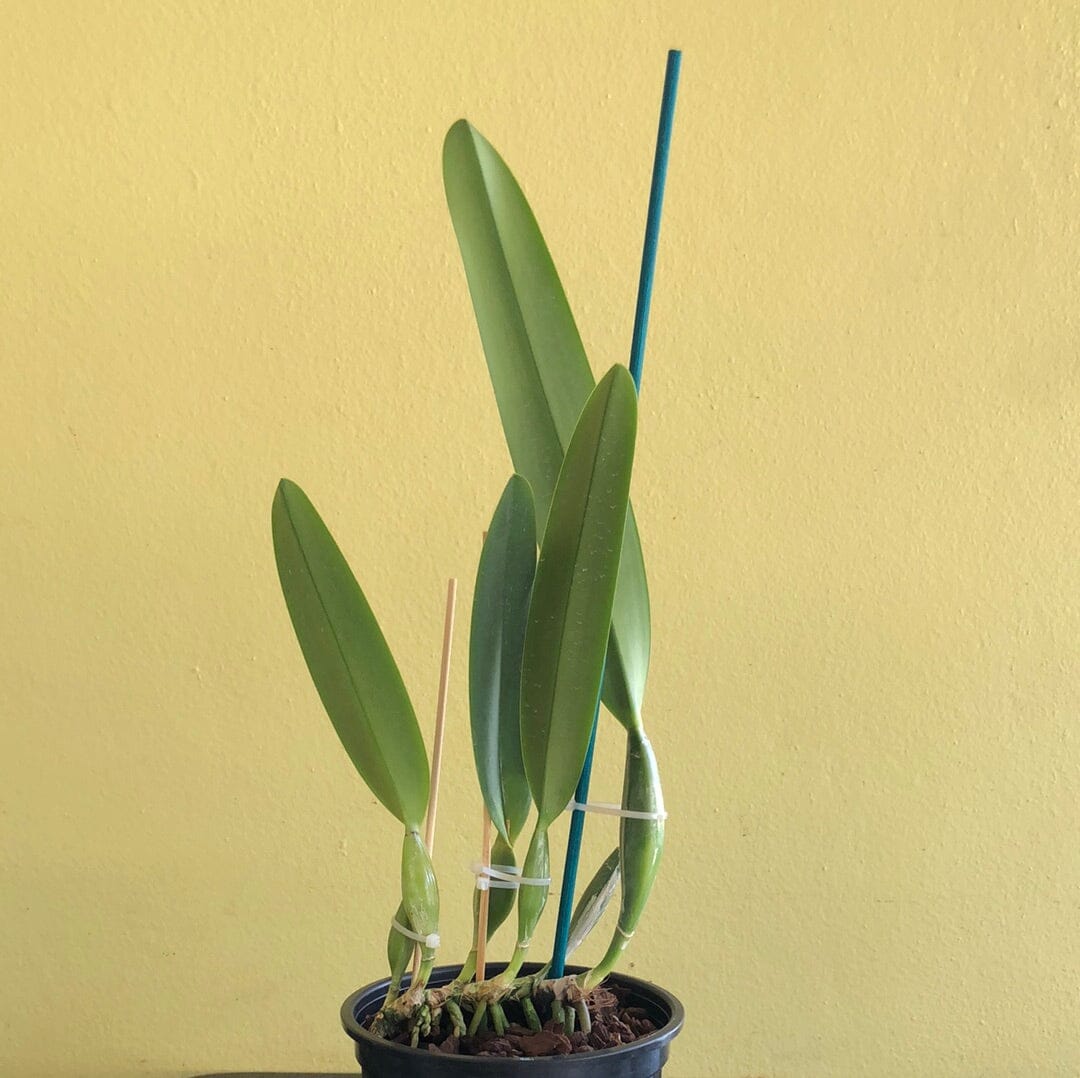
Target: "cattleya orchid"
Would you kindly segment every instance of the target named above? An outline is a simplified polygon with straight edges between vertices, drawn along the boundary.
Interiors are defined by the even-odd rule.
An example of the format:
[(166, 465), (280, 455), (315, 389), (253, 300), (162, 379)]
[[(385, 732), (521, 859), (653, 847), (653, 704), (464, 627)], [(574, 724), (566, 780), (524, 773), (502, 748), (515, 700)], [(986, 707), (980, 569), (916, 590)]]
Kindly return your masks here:
[[(513, 468), (487, 528), (476, 577), (469, 635), (470, 724), (479, 787), (495, 833), (491, 862), (509, 885), (490, 890), (485, 940), (517, 909), (517, 941), (506, 969), (491, 981), (474, 982), (480, 933), (477, 900), (473, 904), (473, 947), (452, 985), (427, 989), (439, 942), (440, 906), (436, 874), (422, 836), (431, 788), (427, 753), (406, 687), (366, 596), (319, 514), (298, 484), (282, 479), (273, 502), (272, 531), (281, 587), (311, 677), (342, 745), (373, 794), (402, 826), (401, 897), (388, 931), (389, 991), (372, 1029), (389, 1037), (409, 1029), (413, 1044), (437, 1022), (462, 1035), (489, 1018), (495, 1028), (505, 1027), (504, 1001), (520, 1001), (529, 1024), (540, 1030), (539, 996), (570, 1025), (590, 1021), (582, 999), (615, 967), (637, 928), (658, 870), (664, 835), (663, 803), (656, 761), (642, 722), (642, 704), (650, 652), (649, 602), (640, 539), (629, 499), (637, 420), (636, 385), (626, 369), (615, 365), (596, 384), (574, 320), (534, 215), (513, 175), (489, 143), (464, 119), (447, 132), (443, 157), (445, 189)], [(552, 981), (519, 975), (548, 898), (551, 826), (573, 800), (589, 747), (598, 697), (622, 728), (627, 752), (619, 843), (583, 891), (570, 926), (570, 947), (580, 944), (619, 889), (619, 916), (609, 947), (597, 965), (582, 975)], [(405, 972), (418, 946), (420, 962), (404, 993)]]

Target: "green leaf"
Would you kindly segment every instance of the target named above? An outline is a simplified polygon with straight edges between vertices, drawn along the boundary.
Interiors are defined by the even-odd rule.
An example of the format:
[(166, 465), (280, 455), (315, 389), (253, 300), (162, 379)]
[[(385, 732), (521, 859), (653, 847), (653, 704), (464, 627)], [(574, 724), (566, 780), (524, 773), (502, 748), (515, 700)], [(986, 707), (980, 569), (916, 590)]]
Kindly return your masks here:
[(418, 829), (426, 810), (430, 783), (426, 752), (414, 712), (400, 674), (376, 620), (345, 559), (311, 502), (297, 484), (282, 478), (273, 503), (272, 530), (279, 577), (294, 629), (317, 691), (348, 755), (376, 797), (409, 829)]
[[(535, 218), (516, 180), (490, 143), (464, 119), (451, 126), (444, 144), (443, 166), (446, 195), (461, 253), (496, 399), (514, 468), (531, 483), (540, 531), (544, 529), (563, 456), (594, 380), (579, 334), (554, 265)], [(639, 537), (631, 509), (628, 515), (603, 692), (604, 705), (628, 728), (638, 724), (648, 667), (650, 647), (649, 599)]]
[(493, 516), (481, 555), (474, 594), (470, 635), (469, 670), (470, 713), (473, 748), (481, 791), (496, 830), (511, 845), (521, 832), (531, 801), (520, 750), (520, 693), (522, 652), (536, 561), (536, 531), (532, 497), (527, 481), (517, 474), (509, 479)]
[(576, 950), (600, 920), (616, 890), (620, 877), (620, 849), (616, 847), (600, 866), (581, 896), (574, 910), (569, 930), (566, 951), (567, 958)]
[(603, 666), (624, 529), (635, 440), (637, 404), (633, 381), (625, 368), (616, 365), (605, 376), (587, 402), (569, 446), (556, 488), (538, 562), (523, 654), (521, 726), (523, 756), (530, 789), (538, 810), (538, 828), (547, 827), (565, 809), (577, 784), (588, 745)]
[(641, 545), (632, 506), (628, 506), (617, 587), (615, 595), (602, 694), (603, 704), (627, 730), (641, 729), (641, 711), (650, 658), (651, 637), (649, 600)]

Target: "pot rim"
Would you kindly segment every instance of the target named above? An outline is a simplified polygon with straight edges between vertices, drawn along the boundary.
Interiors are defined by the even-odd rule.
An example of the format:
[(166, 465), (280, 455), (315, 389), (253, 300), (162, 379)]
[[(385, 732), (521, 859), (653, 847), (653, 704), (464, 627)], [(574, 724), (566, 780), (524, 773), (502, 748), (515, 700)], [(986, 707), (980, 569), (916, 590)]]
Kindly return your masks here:
[[(670, 1018), (663, 1026), (632, 1042), (587, 1053), (589, 1059), (611, 1059), (648, 1049), (659, 1041), (669, 1042), (680, 1031), (685, 1019), (685, 1011), (680, 999), (659, 985), (615, 970), (603, 983), (614, 981), (643, 995), (652, 997), (670, 1012)], [(349, 995), (343, 1002), (340, 1013), (343, 1028), (350, 1038), (390, 1053), (404, 1064), (409, 1060), (431, 1055), (427, 1050), (399, 1044), (374, 1036), (360, 1024), (355, 1013), (360, 998), (377, 988), (384, 993), (389, 982), (388, 977), (361, 987)], [(541, 1059), (492, 1056), (459, 1056), (477, 1067), (503, 1066), (517, 1062), (527, 1065), (538, 1063)], [(455, 965), (439, 966), (432, 971), (432, 980), (447, 973), (447, 983), (463, 967), (460, 963)], [(508, 963), (488, 963), (489, 976), (501, 972)], [(567, 965), (566, 974), (588, 973), (588, 967)], [(541, 963), (526, 963), (521, 970), (535, 972), (542, 968)], [(406, 974), (402, 983), (404, 992), (411, 980), (411, 974)], [(560, 1057), (569, 1060), (583, 1058), (581, 1053)], [(554, 1057), (542, 1057), (543, 1061), (551, 1062)]]

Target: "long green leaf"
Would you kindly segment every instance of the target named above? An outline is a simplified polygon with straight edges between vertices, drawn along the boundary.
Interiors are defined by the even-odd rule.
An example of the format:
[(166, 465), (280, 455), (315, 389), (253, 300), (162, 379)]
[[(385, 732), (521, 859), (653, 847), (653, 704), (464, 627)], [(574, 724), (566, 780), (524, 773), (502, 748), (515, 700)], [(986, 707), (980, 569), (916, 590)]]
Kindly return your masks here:
[(480, 788), (493, 823), (500, 835), (511, 845), (522, 830), (531, 800), (521, 755), (520, 732), (521, 660), (536, 561), (536, 531), (532, 497), (527, 481), (517, 474), (508, 481), (493, 516), (481, 554), (474, 594), (470, 635), (469, 670), (470, 715), (473, 747)]
[[(594, 380), (579, 334), (554, 265), (535, 218), (515, 178), (489, 142), (464, 119), (451, 126), (443, 148), (444, 183), (500, 415), (515, 470), (529, 481), (534, 495), (538, 525), (543, 532), (563, 456)], [(628, 728), (638, 725), (648, 668), (650, 645), (649, 599), (639, 537), (631, 509), (628, 515), (603, 690), (604, 705)]]
[(526, 774), (538, 814), (538, 829), (545, 828), (565, 809), (579, 778), (587, 748), (600, 684), (624, 531), (636, 429), (637, 402), (633, 382), (625, 368), (616, 365), (604, 377), (587, 402), (569, 446), (555, 490), (537, 566), (522, 663), (521, 735)]
[(282, 478), (272, 506), (272, 532), (280, 582), (297, 637), (316, 688), (345, 750), (376, 797), (409, 829), (418, 829), (426, 810), (429, 788), (428, 761), (416, 717), (401, 677), (375, 617), (337, 544), (300, 486)]

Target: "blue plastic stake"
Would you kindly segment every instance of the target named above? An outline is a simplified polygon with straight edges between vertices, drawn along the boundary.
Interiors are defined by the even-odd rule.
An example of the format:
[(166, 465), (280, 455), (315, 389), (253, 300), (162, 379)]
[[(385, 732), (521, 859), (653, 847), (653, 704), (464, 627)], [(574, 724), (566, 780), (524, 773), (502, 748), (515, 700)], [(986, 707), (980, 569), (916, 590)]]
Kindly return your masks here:
[[(572, 811), (563, 876), (550, 976), (556, 979), (564, 974), (570, 924), (572, 915), (577, 873), (580, 856), (585, 814), (581, 809)], [(594, 716), (591, 735), (580, 778), (575, 794), (575, 800), (580, 804), (587, 803), (598, 723), (600, 703), (598, 699)]]
[(666, 179), (677, 89), (681, 63), (681, 50), (670, 50), (668, 55), (650, 194), (630, 358), (630, 372), (640, 394), (643, 362), (659, 237), (661, 215)]
[[(645, 341), (649, 316), (675, 104), (681, 61), (681, 50), (670, 50), (668, 54), (650, 193), (629, 365), (635, 385), (640, 393)], [(550, 976), (558, 978), (564, 975), (568, 937), (573, 908), (585, 813), (575, 808), (571, 818)], [(588, 797), (600, 707), (598, 698), (594, 716), (591, 736), (575, 797), (576, 803), (585, 804)]]

